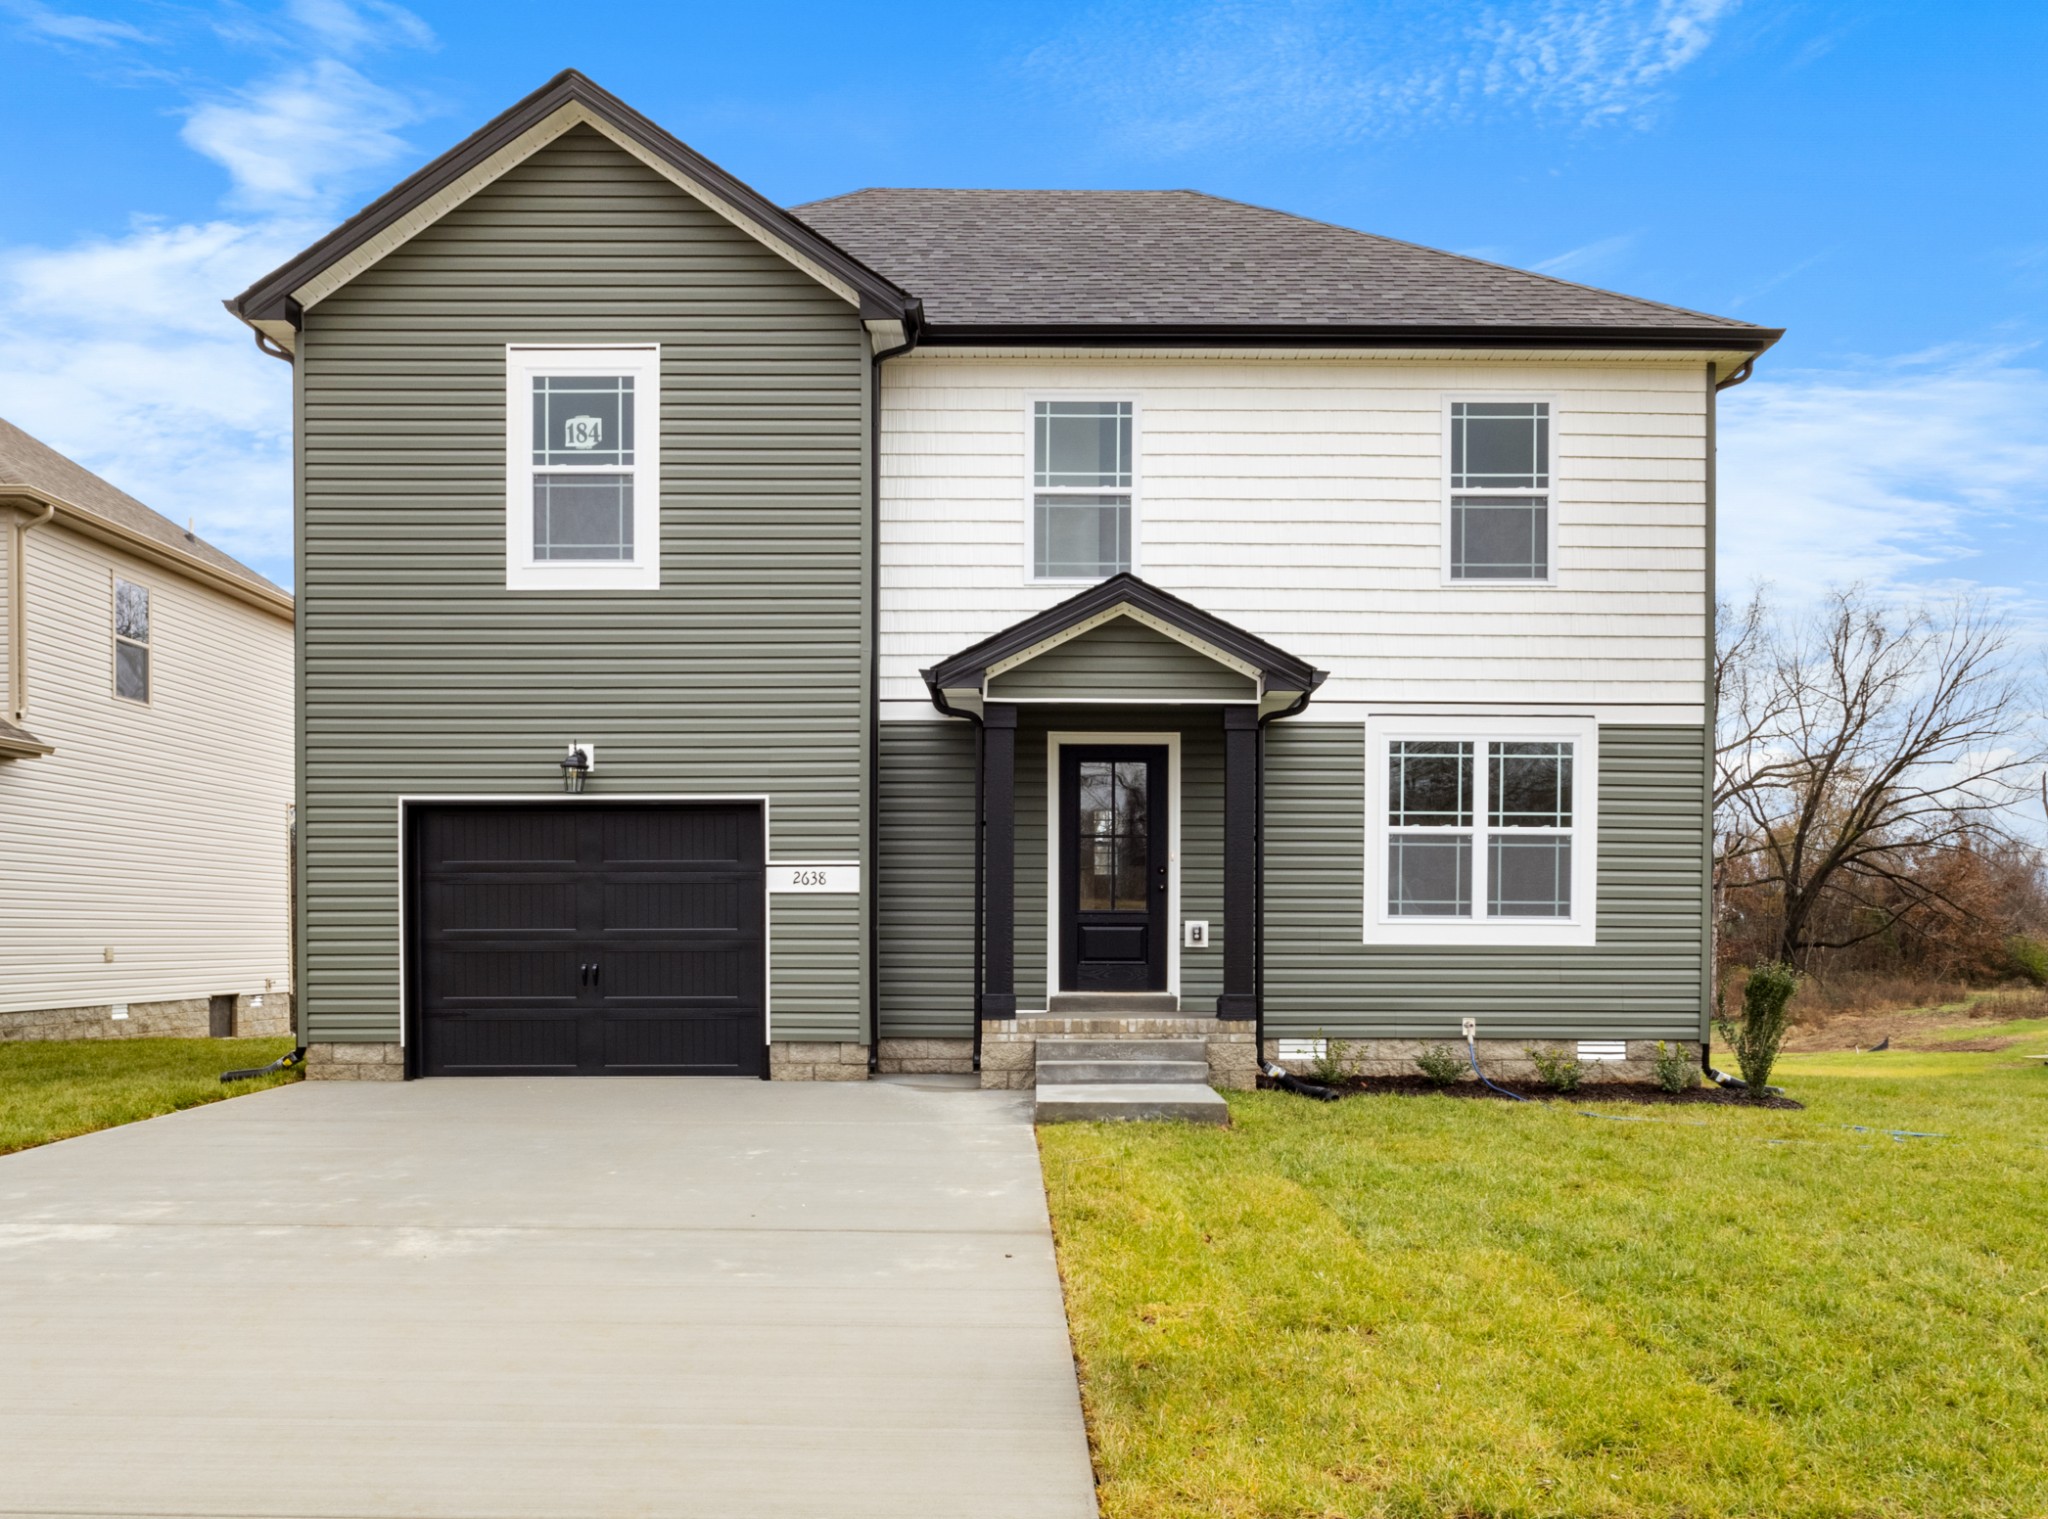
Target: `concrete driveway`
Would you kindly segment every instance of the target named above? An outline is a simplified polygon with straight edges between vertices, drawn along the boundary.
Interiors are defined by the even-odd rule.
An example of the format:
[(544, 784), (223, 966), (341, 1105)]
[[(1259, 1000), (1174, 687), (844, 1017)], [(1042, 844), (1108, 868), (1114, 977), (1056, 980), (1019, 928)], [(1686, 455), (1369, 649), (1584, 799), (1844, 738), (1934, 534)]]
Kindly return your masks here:
[(797, 1085), (711, 1080), (560, 1080), (297, 1085), (0, 1159), (0, 1513), (246, 1516), (975, 1516), (1093, 1516), (1089, 1460), (1027, 1106), (1015, 1095), (895, 1084)]

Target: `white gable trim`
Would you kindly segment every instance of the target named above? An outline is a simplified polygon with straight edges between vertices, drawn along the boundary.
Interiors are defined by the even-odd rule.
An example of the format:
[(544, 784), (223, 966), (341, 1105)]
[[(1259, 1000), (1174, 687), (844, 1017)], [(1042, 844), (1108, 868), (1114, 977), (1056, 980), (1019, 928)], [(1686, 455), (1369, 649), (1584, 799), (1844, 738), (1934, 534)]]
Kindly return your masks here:
[(1257, 684), (1262, 680), (1259, 668), (1129, 603), (1120, 603), (1056, 633), (1036, 644), (989, 666), (984, 675), (984, 693), (988, 682), (1058, 647), (1119, 617), (1126, 617), (1181, 644)]
[(489, 184), (577, 125), (588, 125), (705, 206), (857, 309), (859, 293), (738, 209), (713, 196), (649, 150), (580, 103), (572, 100), (291, 293), (303, 308), (311, 308), (459, 206)]

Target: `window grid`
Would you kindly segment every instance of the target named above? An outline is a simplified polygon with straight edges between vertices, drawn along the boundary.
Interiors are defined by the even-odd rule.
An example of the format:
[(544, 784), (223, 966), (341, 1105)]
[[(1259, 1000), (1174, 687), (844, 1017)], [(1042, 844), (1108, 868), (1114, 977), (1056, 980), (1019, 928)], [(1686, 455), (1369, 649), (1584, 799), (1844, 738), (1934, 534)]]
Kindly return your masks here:
[(660, 347), (656, 344), (507, 344), (507, 587), (516, 590), (652, 590), (660, 585)]
[(1551, 551), (1552, 420), (1548, 401), (1455, 401), (1450, 404), (1446, 573), (1453, 581), (1546, 582), (1552, 578)]
[(1396, 739), (1388, 745), (1386, 885), (1383, 900), (1387, 917), (1447, 920), (1568, 919), (1573, 915), (1574, 817), (1574, 744), (1569, 741), (1484, 741), (1485, 806), (1474, 813), (1474, 772), (1482, 745), (1477, 741)]
[(1037, 579), (1099, 579), (1133, 568), (1134, 405), (1126, 400), (1035, 401), (1032, 412), (1031, 575)]
[(114, 585), (113, 612), (113, 674), (114, 692), (117, 697), (146, 704), (150, 699), (150, 600), (148, 587), (116, 578)]

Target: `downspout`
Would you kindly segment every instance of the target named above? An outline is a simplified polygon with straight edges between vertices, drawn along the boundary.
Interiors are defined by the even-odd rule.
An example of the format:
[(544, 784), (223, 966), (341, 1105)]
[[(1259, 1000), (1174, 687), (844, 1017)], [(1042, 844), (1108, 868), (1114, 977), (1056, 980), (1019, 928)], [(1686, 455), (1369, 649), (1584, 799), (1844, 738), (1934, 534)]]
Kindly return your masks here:
[(983, 988), (985, 912), (984, 904), (985, 874), (984, 725), (980, 716), (951, 706), (940, 689), (927, 683), (934, 705), (945, 715), (965, 718), (973, 724), (975, 737), (973, 829), (973, 934), (970, 1006), (972, 1025), (972, 1069), (977, 1073), (982, 1069), (982, 1019), (979, 1005)]
[(1262, 1071), (1266, 1066), (1265, 1048), (1266, 880), (1265, 858), (1266, 822), (1265, 812), (1266, 742), (1268, 724), (1303, 711), (1328, 673), (1316, 671), (1309, 688), (1300, 692), (1296, 700), (1287, 707), (1258, 718), (1255, 780), (1257, 800), (1254, 876), (1255, 895), (1254, 922), (1255, 1062)]
[(9, 665), (9, 720), (18, 725), (26, 720), (27, 698), (27, 630), (26, 607), (27, 583), (25, 558), (28, 532), (53, 520), (57, 508), (55, 501), (45, 501), (39, 516), (24, 518), (18, 517), (13, 521), (8, 561)]
[(879, 655), (881, 518), (880, 482), (882, 362), (914, 348), (918, 339), (915, 320), (905, 321), (905, 342), (870, 354), (869, 422), (868, 667), (870, 685), (867, 784), (868, 841), (865, 878), (868, 908), (867, 959), (869, 1034), (868, 1073), (879, 1073), (880, 1019), (880, 956), (881, 744)]

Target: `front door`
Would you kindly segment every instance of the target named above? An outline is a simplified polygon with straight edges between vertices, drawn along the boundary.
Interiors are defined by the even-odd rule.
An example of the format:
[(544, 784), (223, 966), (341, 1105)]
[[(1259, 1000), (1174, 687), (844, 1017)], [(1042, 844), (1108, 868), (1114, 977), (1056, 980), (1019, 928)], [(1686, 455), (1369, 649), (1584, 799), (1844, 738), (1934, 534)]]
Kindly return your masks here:
[(1162, 746), (1065, 746), (1060, 751), (1061, 884), (1061, 988), (1078, 992), (1143, 992), (1166, 990), (1168, 915), (1167, 749)]

